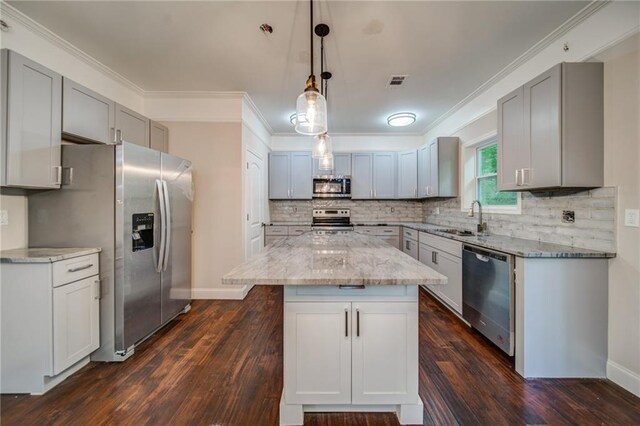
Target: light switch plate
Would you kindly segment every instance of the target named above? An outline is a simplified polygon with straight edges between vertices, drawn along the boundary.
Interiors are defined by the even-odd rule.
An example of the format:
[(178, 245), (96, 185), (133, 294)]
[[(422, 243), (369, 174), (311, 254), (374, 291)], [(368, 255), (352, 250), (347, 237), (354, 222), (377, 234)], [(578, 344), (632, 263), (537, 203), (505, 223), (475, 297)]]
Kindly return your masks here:
[(625, 209), (624, 226), (631, 227), (640, 227), (640, 210), (636, 209)]
[(9, 223), (8, 210), (3, 209), (1, 210), (0, 211), (0, 225), (8, 225)]

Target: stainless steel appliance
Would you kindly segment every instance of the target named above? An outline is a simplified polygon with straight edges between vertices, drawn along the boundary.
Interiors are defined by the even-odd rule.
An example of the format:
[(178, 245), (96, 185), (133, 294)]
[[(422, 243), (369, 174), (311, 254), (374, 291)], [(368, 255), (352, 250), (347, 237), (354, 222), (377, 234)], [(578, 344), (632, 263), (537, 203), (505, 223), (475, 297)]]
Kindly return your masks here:
[(100, 347), (91, 357), (98, 361), (121, 361), (131, 355), (136, 344), (164, 325), (177, 315), (189, 309), (191, 296), (191, 232), (192, 186), (190, 162), (158, 151), (127, 143), (116, 145), (64, 145), (62, 151), (65, 182), (60, 190), (36, 193), (29, 196), (29, 241), (31, 247), (101, 247), (100, 268), (101, 290), (100, 313)]
[(313, 198), (351, 198), (351, 176), (316, 176), (313, 180)]
[(468, 245), (463, 245), (463, 318), (511, 357), (514, 353), (514, 261), (513, 256), (506, 254)]
[(353, 226), (350, 221), (350, 210), (345, 208), (339, 209), (334, 209), (327, 208), (323, 209), (313, 209), (312, 230), (319, 234), (338, 233), (342, 234), (353, 231)]

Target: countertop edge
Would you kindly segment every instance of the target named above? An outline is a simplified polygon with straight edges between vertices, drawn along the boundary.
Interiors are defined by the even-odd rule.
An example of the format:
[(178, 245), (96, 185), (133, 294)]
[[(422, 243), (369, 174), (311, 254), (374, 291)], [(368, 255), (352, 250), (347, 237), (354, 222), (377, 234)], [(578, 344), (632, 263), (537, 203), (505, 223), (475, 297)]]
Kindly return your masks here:
[[(0, 263), (20, 264), (21, 263), (52, 263), (77, 257), (84, 256), (101, 252), (102, 248), (51, 248), (51, 250), (75, 250), (72, 252), (59, 254), (57, 255), (47, 255), (30, 257), (16, 254), (12, 256), (11, 252), (21, 250), (31, 250), (27, 248), (28, 249), (13, 249), (0, 251)], [(47, 250), (50, 248), (34, 248), (37, 250)]]

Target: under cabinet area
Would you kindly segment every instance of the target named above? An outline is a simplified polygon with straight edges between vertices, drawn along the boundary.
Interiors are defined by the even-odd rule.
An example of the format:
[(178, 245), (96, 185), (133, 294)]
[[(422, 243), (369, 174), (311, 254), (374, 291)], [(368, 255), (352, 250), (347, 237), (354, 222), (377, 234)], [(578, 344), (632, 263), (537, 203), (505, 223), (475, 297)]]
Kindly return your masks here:
[(62, 76), (11, 50), (1, 49), (0, 54), (1, 81), (0, 86), (0, 111), (1, 123), (0, 136), (1, 140), (0, 155), (0, 186), (42, 189), (59, 188), (62, 180), (61, 155), (62, 89)]
[(594, 62), (579, 63), (560, 63), (497, 101), (498, 127), (498, 184), (500, 190), (522, 191), (551, 188), (601, 187), (603, 183), (604, 147), (603, 64)]
[(423, 232), (419, 232), (419, 261), (447, 277), (448, 281), (447, 285), (441, 286), (425, 286), (428, 290), (434, 294), (441, 300), (451, 309), (461, 316), (462, 314), (462, 243)]
[(0, 369), (0, 392), (5, 393), (20, 393), (43, 394), (88, 363), (90, 354), (100, 346), (99, 304), (101, 296), (99, 273), (99, 253), (90, 254), (50, 261), (49, 257), (6, 260), (4, 251), (0, 271), (2, 275)]

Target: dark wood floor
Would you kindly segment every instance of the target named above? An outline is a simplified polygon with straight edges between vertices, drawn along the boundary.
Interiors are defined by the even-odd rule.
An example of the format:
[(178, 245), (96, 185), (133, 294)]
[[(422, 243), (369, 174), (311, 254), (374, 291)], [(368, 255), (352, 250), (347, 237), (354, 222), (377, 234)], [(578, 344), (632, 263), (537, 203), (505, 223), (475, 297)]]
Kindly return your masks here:
[[(190, 313), (179, 318), (138, 348), (135, 355), (124, 363), (92, 363), (44, 396), (2, 395), (1, 401), (1, 425), (63, 424), (67, 425), (124, 424), (183, 425), (276, 425), (282, 384), (282, 287), (256, 287), (244, 301), (196, 301)], [(640, 425), (640, 400), (607, 380), (523, 380), (513, 370), (512, 361), (471, 330), (421, 290), (420, 303), (420, 393), (425, 406), (424, 424), (499, 425), (549, 424), (610, 425)], [(394, 414), (366, 414), (306, 414), (305, 425), (397, 425)]]

